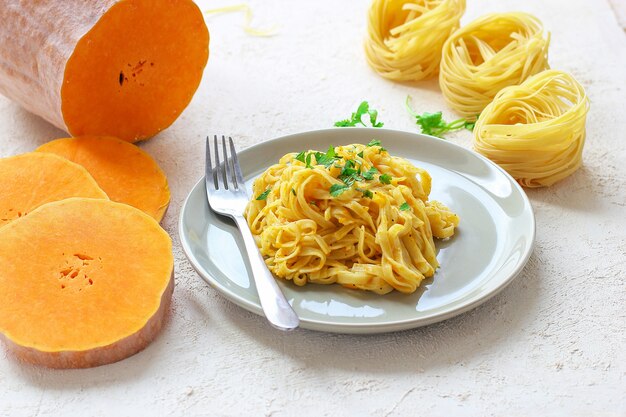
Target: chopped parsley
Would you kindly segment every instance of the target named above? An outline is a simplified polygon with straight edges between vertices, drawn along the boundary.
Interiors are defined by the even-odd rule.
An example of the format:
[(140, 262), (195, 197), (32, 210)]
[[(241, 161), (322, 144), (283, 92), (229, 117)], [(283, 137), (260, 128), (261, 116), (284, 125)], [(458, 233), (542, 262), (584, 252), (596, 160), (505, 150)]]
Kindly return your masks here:
[(312, 170), (313, 166), (311, 164), (311, 162), (313, 155), (312, 153), (308, 153), (306, 156), (305, 160), (306, 168), (311, 168)]
[(410, 103), (411, 97), (408, 95), (405, 103), (408, 113), (416, 119), (416, 124), (420, 126), (422, 133), (437, 137), (442, 138), (445, 133), (463, 129), (473, 130), (476, 122), (467, 120), (462, 118), (449, 123), (444, 120), (441, 111), (434, 113), (425, 112), (421, 114), (418, 114), (411, 108)]
[(333, 198), (338, 196), (345, 191), (350, 188), (350, 185), (342, 184), (332, 184), (330, 188), (330, 194)]
[(374, 178), (374, 174), (378, 173), (378, 171), (375, 167), (371, 167), (370, 169), (363, 173), (362, 172), (362, 177), (366, 180), (371, 180)]
[(410, 205), (406, 202), (405, 202), (399, 206), (400, 211), (406, 211), (411, 209)]
[(369, 147), (378, 146), (379, 148), (379, 153), (380, 153), (387, 150), (385, 148), (381, 146), (381, 141), (376, 139), (372, 139), (367, 145)]
[(325, 153), (314, 151), (316, 152), (309, 152), (303, 151), (297, 154), (294, 159), (303, 163), (304, 163), (307, 168), (313, 168), (312, 162), (315, 157), (315, 165), (323, 165), (327, 168), (333, 164), (337, 160), (342, 158), (340, 156), (336, 155), (334, 146), (330, 146), (327, 152)]
[[(329, 146), (328, 150), (324, 153), (316, 151), (304, 151), (297, 154), (294, 159), (303, 163), (308, 168), (312, 169), (316, 166), (322, 165), (328, 170), (335, 168), (340, 170), (336, 178), (342, 183), (336, 184), (332, 184), (329, 190), (331, 197), (337, 197), (347, 190), (353, 187), (357, 182), (368, 181), (372, 181), (379, 172), (377, 168), (372, 166), (365, 171), (362, 165), (362, 161), (357, 159), (351, 159), (337, 155), (335, 146)], [(364, 198), (373, 198), (374, 194), (371, 190), (356, 187), (355, 190), (361, 192)], [(391, 184), (392, 175), (387, 174), (383, 174), (379, 176), (379, 181), (384, 184)], [(375, 146), (380, 147), (380, 151), (384, 151), (379, 140), (373, 139), (367, 146)], [(270, 190), (268, 190), (261, 195), (256, 199), (261, 200), (266, 199)], [(356, 153), (356, 149), (350, 153), (359, 157), (363, 157), (363, 151)], [(297, 195), (296, 191), (292, 188), (291, 190), (292, 194)]]
[(373, 192), (367, 189), (361, 189), (357, 188), (357, 191), (361, 191), (363, 196), (363, 197), (368, 198), (373, 198)]
[(258, 196), (256, 198), (256, 200), (262, 201), (260, 200), (266, 200), (268, 196), (271, 191), (271, 188), (268, 188), (267, 190), (262, 193)]
[(362, 117), (367, 114), (369, 115), (370, 123), (372, 127), (377, 128), (383, 127), (384, 123), (380, 122), (377, 122), (378, 113), (377, 110), (370, 109), (368, 101), (362, 101), (358, 107), (356, 112), (352, 113), (350, 118), (343, 120), (335, 122), (334, 127), (354, 127), (358, 124), (365, 126), (367, 125), (362, 121)]
[(315, 152), (314, 154), (317, 164), (323, 165), (327, 168), (334, 163), (337, 159), (341, 159), (341, 157), (336, 155), (335, 148), (331, 145), (325, 154), (320, 152)]
[(389, 174), (386, 173), (379, 176), (379, 181), (384, 184), (390, 184), (390, 182), (392, 178)]
[(342, 169), (341, 173), (339, 174), (338, 178), (348, 186), (352, 185), (355, 181), (359, 181), (363, 178), (360, 173), (360, 169), (355, 168), (355, 163), (351, 160), (346, 160), (346, 162)]

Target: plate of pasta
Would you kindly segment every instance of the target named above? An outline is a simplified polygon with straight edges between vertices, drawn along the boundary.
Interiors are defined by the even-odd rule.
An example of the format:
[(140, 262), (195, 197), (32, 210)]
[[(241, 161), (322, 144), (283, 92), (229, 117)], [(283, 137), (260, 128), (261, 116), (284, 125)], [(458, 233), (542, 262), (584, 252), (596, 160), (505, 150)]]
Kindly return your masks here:
[[(450, 142), (419, 134), (385, 129), (353, 128), (318, 130), (277, 138), (246, 149), (238, 153), (250, 199), (245, 214), (258, 246), (280, 287), (300, 318), (302, 328), (341, 333), (374, 333), (405, 330), (445, 320), (477, 306), (501, 290), (522, 270), (532, 251), (535, 233), (535, 221), (530, 203), (519, 185), (503, 170), (482, 156)], [(239, 232), (232, 222), (208, 210), (203, 178), (193, 188), (182, 207), (179, 228), (182, 247), (193, 267), (203, 279), (234, 303), (257, 314), (262, 312)]]

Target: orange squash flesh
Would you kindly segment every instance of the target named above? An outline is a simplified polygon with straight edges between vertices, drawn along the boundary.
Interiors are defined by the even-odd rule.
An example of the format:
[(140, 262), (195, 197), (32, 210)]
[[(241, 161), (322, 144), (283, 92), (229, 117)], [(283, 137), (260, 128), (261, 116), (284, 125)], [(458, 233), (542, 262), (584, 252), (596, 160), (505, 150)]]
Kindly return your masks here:
[(77, 138), (63, 138), (51, 141), (39, 147), (37, 152), (46, 152), (55, 154), (85, 167), (112, 201), (126, 203), (143, 211), (158, 221), (162, 219), (169, 203), (170, 195), (166, 176), (151, 156), (133, 144), (111, 137), (86, 136)]
[(0, 159), (0, 230), (5, 225), (18, 218), (22, 217), (43, 204), (71, 197), (87, 197), (103, 199), (108, 199), (106, 194), (87, 171), (81, 166), (56, 155), (32, 152), (16, 156)]
[(172, 245), (169, 237), (153, 218), (130, 206), (106, 200), (71, 198), (41, 206), (28, 215), (0, 229), (0, 332), (9, 349), (20, 358), (28, 362), (55, 368), (76, 368), (96, 366), (120, 360), (137, 352), (149, 344), (160, 330), (169, 305), (174, 285)]
[(4, 0), (0, 15), (0, 92), (74, 136), (87, 135), (115, 136), (128, 141), (135, 141), (150, 137), (169, 126), (188, 105), (200, 82), (208, 57), (209, 36), (201, 11), (191, 0), (42, 0), (38, 1)]

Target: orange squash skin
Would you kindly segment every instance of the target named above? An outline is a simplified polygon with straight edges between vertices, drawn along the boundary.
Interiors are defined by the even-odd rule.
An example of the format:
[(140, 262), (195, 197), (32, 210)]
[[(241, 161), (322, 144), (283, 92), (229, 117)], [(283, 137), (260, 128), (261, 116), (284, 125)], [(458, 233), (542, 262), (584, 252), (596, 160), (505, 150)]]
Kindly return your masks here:
[(172, 244), (168, 235), (150, 216), (130, 206), (105, 200), (82, 198), (71, 198), (46, 204), (0, 229), (0, 337), (15, 356), (29, 363), (54, 368), (80, 368), (97, 366), (121, 360), (143, 349), (156, 337), (164, 322), (174, 287)]
[(189, 103), (199, 85), (208, 57), (209, 34), (201, 12), (191, 0), (42, 0), (38, 1), (4, 0), (0, 14), (0, 92), (51, 123), (75, 136), (88, 134), (114, 136), (131, 142), (148, 138), (169, 126)]

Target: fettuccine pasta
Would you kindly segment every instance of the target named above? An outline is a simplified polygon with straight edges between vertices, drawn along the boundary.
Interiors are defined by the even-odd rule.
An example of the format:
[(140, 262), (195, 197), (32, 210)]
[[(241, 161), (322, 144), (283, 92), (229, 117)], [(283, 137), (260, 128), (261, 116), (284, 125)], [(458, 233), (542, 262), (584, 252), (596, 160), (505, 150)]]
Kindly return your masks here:
[(416, 167), (403, 158), (393, 157), (379, 145), (371, 143), (332, 147), (325, 153), (313, 151), (287, 154), (254, 181), (253, 196), (244, 213), (269, 268), (277, 277), (292, 281), (301, 286), (310, 283), (326, 284), (337, 283), (349, 288), (367, 290), (382, 294), (395, 290), (407, 293), (413, 293), (425, 277), (433, 276), (438, 265), (433, 237), (447, 238), (452, 236), (459, 222), (458, 216), (441, 203), (428, 200), (431, 187), (431, 176), (424, 170)]
[(540, 21), (530, 14), (519, 12), (486, 14), (456, 31), (449, 37), (443, 48), (439, 80), (440, 87), (448, 105), (467, 118), (476, 118), (502, 88), (519, 84), (531, 76), (548, 68), (548, 56), (549, 34), (544, 38), (543, 27)]
[(373, 69), (385, 78), (397, 81), (416, 81), (435, 76), (439, 69), (443, 44), (450, 34), (459, 27), (459, 22), (465, 10), (465, 0), (374, 0), (369, 9), (367, 39), (365, 45), (366, 59)]
[(582, 152), (585, 140), (585, 129), (586, 117), (589, 107), (589, 101), (583, 88), (570, 74), (555, 70), (546, 70), (530, 78), (520, 85), (503, 89), (485, 109), (479, 118), (474, 129), (474, 148), (479, 152), (498, 164), (508, 172), (522, 185), (528, 187), (549, 186), (573, 173), (582, 164)]

